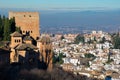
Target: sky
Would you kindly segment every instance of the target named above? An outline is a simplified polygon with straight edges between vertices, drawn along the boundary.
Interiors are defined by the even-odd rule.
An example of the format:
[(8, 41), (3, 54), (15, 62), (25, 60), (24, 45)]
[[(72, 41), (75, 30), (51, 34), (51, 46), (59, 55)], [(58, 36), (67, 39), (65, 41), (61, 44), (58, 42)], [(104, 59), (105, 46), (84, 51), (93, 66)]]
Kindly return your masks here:
[(120, 0), (0, 0), (0, 8), (30, 8), (41, 9), (45, 10), (46, 9), (119, 9), (120, 7)]

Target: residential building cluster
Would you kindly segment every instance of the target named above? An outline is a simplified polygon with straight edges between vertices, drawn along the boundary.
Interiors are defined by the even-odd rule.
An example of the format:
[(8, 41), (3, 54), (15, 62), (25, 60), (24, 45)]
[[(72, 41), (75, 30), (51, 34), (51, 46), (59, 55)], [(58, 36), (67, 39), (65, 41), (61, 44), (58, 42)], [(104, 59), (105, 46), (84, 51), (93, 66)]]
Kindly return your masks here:
[[(60, 34), (58, 35), (56, 34), (53, 38), (52, 36), (53, 42), (52, 41), (53, 47), (53, 49), (56, 56), (58, 56), (61, 52), (64, 55), (66, 56), (62, 58), (63, 62), (64, 63), (59, 65), (64, 69), (64, 70), (72, 72), (75, 74), (79, 74), (89, 76), (87, 77), (92, 77), (101, 79), (105, 79), (106, 76), (111, 76), (112, 78), (112, 80), (120, 80), (120, 49), (114, 49), (113, 47), (111, 35), (105, 32), (99, 31), (93, 31), (89, 34), (83, 34), (84, 36), (85, 41), (84, 43), (74, 44), (74, 41), (76, 37), (78, 34), (67, 34), (73, 36), (69, 38), (65, 36), (67, 35), (66, 34), (64, 35)], [(63, 36), (64, 36), (64, 39), (61, 40), (60, 37)], [(89, 42), (91, 40), (94, 42)], [(70, 39), (71, 38), (73, 39)], [(103, 40), (105, 41), (102, 41)]]

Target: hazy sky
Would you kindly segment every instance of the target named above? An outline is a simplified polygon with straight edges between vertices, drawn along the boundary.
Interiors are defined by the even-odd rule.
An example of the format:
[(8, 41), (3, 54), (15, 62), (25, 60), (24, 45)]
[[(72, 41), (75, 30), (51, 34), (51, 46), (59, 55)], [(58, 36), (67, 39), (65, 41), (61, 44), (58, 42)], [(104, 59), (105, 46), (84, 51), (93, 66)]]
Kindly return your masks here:
[(0, 8), (31, 8), (44, 9), (42, 10), (47, 9), (116, 9), (120, 8), (120, 0), (0, 0)]

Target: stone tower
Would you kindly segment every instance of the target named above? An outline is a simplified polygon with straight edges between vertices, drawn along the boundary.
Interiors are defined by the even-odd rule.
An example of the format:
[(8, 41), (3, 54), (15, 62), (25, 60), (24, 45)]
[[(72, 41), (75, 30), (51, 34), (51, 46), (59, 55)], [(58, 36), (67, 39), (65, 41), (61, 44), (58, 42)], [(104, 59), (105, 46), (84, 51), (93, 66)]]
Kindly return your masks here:
[(22, 31), (22, 34), (25, 35), (27, 34), (25, 33), (29, 33), (31, 37), (32, 36), (35, 40), (40, 36), (40, 31), (39, 26), (40, 28), (39, 23), (39, 13), (37, 12), (9, 12), (9, 19), (14, 17), (15, 19), (16, 25), (18, 28), (19, 26)]
[(52, 44), (50, 38), (51, 37), (46, 36), (42, 36), (40, 40), (37, 41), (37, 47), (39, 48), (40, 54), (40, 58), (39, 56), (40, 61), (44, 62), (46, 64), (47, 68), (47, 70), (51, 71), (53, 66), (52, 61), (52, 55), (53, 57), (52, 48)]

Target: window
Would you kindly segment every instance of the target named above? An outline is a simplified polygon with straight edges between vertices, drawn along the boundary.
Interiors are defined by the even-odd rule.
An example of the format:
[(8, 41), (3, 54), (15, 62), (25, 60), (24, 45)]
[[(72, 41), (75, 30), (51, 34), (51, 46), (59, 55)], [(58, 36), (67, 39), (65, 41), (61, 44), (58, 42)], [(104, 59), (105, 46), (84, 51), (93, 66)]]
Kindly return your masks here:
[(15, 44), (17, 42), (15, 39)]
[(19, 42), (17, 39), (17, 44)]
[(20, 38), (19, 40), (17, 40), (15, 39), (15, 43), (21, 42)]
[(19, 41), (20, 43), (20, 40)]
[(25, 33), (25, 31), (22, 32)]
[(31, 32), (32, 34), (32, 31)]
[(25, 18), (25, 15), (24, 16)]
[(31, 15), (28, 16), (31, 17)]

